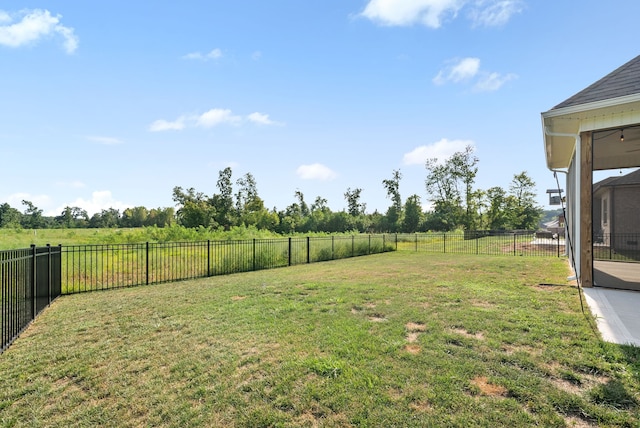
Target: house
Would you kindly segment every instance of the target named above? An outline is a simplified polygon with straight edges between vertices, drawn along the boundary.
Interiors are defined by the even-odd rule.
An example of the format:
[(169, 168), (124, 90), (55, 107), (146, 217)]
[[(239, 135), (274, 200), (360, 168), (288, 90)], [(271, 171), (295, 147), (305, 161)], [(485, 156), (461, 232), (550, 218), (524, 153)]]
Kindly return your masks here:
[(593, 226), (594, 242), (603, 244), (615, 250), (640, 250), (639, 242), (640, 238), (640, 169), (626, 175), (618, 177), (610, 177), (593, 184)]
[[(593, 208), (594, 200), (592, 191), (593, 171), (636, 167), (640, 167), (640, 56), (638, 56), (548, 111), (541, 113), (544, 147), (547, 167), (552, 171), (566, 175), (567, 214), (565, 219), (570, 237), (567, 250), (576, 275), (583, 287), (592, 287), (594, 282), (593, 239)], [(640, 289), (640, 273), (628, 288)], [(589, 67), (588, 61), (576, 66)]]

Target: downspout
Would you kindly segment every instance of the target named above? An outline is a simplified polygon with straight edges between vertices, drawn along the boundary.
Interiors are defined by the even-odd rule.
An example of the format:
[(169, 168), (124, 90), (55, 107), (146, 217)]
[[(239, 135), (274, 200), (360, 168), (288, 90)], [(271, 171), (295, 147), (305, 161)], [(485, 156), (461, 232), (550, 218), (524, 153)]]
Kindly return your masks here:
[[(580, 257), (581, 239), (580, 232), (581, 210), (581, 203), (577, 204), (573, 203), (573, 209), (575, 212), (574, 218), (578, 221), (578, 228), (575, 229), (576, 233), (572, 234), (574, 239), (574, 248), (568, 248), (571, 252), (574, 271), (575, 273), (574, 277), (569, 277), (568, 280), (573, 280), (577, 279), (582, 280), (579, 277), (581, 262)], [(581, 153), (581, 139), (580, 134), (565, 133), (551, 132), (546, 125), (544, 128), (545, 135), (556, 137), (567, 137), (575, 139), (575, 145), (576, 149), (574, 153), (574, 161), (576, 165), (575, 174), (574, 178), (575, 182), (574, 193), (580, 196), (581, 190), (581, 161), (576, 155)], [(560, 172), (566, 174), (568, 178), (568, 168), (566, 172), (561, 169), (550, 169), (554, 172)], [(569, 226), (567, 218), (565, 218), (565, 223), (567, 230)], [(575, 250), (578, 249), (578, 258), (575, 257)]]

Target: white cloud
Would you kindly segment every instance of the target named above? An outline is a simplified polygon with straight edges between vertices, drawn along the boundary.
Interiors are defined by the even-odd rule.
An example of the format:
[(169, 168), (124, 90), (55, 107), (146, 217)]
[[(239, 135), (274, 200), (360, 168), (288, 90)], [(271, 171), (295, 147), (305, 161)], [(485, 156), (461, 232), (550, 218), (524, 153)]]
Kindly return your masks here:
[(427, 159), (431, 159), (436, 158), (441, 163), (455, 153), (462, 151), (468, 146), (476, 147), (474, 141), (470, 140), (449, 140), (444, 138), (432, 144), (420, 146), (409, 152), (404, 155), (403, 159), (404, 165), (424, 165)]
[(454, 60), (451, 65), (441, 70), (433, 80), (434, 83), (438, 85), (442, 85), (448, 82), (452, 82), (456, 83), (468, 80), (474, 77), (478, 73), (480, 66), (480, 58), (467, 57), (459, 60)]
[(238, 126), (245, 121), (261, 125), (282, 125), (281, 123), (271, 120), (267, 114), (256, 112), (252, 113), (245, 117), (233, 114), (231, 110), (227, 109), (213, 108), (204, 113), (197, 115), (183, 115), (174, 121), (169, 121), (162, 119), (154, 121), (149, 127), (149, 131), (154, 132), (173, 130), (182, 130), (186, 128), (210, 128), (225, 124), (229, 125)]
[(0, 24), (7, 24), (0, 26), (0, 45), (3, 45), (16, 48), (22, 46), (34, 43), (43, 38), (56, 35), (62, 36), (64, 48), (68, 54), (74, 53), (78, 46), (79, 41), (78, 37), (74, 34), (74, 29), (60, 24), (61, 15), (54, 16), (47, 10), (36, 9), (20, 11), (16, 16), (21, 19), (17, 22), (6, 12), (0, 10)]
[(282, 125), (282, 123), (276, 122), (270, 119), (268, 114), (258, 113), (260, 112), (255, 112), (248, 115), (247, 118), (250, 122), (261, 125)]
[(275, 123), (269, 119), (269, 115), (260, 113), (259, 112), (255, 112), (248, 115), (248, 119), (252, 122), (259, 124), (266, 125), (270, 125)]
[(464, 0), (370, 0), (362, 13), (363, 16), (384, 25), (397, 26), (407, 26), (419, 23), (432, 28), (440, 28), (443, 19), (447, 16), (455, 16), (460, 8), (465, 2)]
[(196, 117), (195, 121), (195, 125), (200, 127), (209, 128), (222, 124), (230, 124), (234, 125), (239, 123), (241, 121), (241, 117), (232, 114), (231, 110), (225, 109), (212, 109)]
[(86, 138), (90, 141), (101, 144), (108, 145), (116, 145), (121, 144), (124, 142), (120, 140), (119, 139), (110, 137), (94, 136), (87, 136)]
[(480, 58), (467, 57), (462, 59), (451, 60), (449, 65), (442, 69), (432, 80), (435, 85), (443, 85), (449, 83), (461, 83), (473, 81), (473, 90), (477, 92), (484, 92), (495, 91), (501, 88), (507, 82), (518, 77), (514, 73), (502, 74), (495, 72), (487, 72), (480, 69)]
[(200, 52), (195, 52), (184, 55), (182, 59), (207, 61), (210, 60), (217, 60), (223, 56), (221, 49), (215, 48), (209, 52), (204, 54)]
[(170, 130), (181, 130), (185, 128), (185, 118), (182, 116), (176, 120), (172, 122), (168, 121), (162, 119), (154, 121), (149, 127), (149, 131), (154, 132), (158, 132)]
[(475, 8), (470, 14), (475, 26), (500, 26), (506, 24), (511, 18), (514, 15), (521, 12), (525, 8), (522, 0), (499, 0), (497, 1), (489, 2), (488, 7), (482, 7), (484, 2), (479, 2), (479, 7)]
[(51, 215), (59, 215), (67, 206), (74, 207), (78, 207), (86, 210), (89, 216), (100, 212), (104, 209), (114, 208), (120, 210), (120, 212), (127, 208), (131, 208), (132, 205), (117, 201), (109, 190), (104, 190), (102, 191), (96, 191), (92, 192), (91, 199), (78, 198), (72, 202), (66, 203), (57, 208), (54, 214), (48, 214)]
[(517, 75), (511, 73), (504, 75), (494, 72), (490, 73), (483, 74), (475, 85), (473, 90), (480, 92), (485, 92), (494, 91), (499, 89), (507, 82), (516, 78), (517, 78)]
[(383, 25), (394, 26), (407, 26), (419, 24), (432, 28), (440, 28), (446, 19), (455, 19), (463, 8), (469, 8), (469, 16), (475, 26), (492, 26), (503, 25), (515, 14), (522, 10), (522, 0), (370, 0), (360, 15)]
[(296, 173), (301, 179), (306, 180), (314, 180), (327, 181), (335, 179), (337, 177), (337, 173), (336, 173), (326, 166), (318, 163), (307, 165), (302, 165), (297, 168)]

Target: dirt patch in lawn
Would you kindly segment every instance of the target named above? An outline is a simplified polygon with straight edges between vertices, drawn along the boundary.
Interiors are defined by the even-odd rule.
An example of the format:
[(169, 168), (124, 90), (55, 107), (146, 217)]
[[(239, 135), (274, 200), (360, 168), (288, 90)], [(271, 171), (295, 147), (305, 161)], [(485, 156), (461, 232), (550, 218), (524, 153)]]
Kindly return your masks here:
[(484, 340), (484, 336), (481, 332), (473, 333), (461, 328), (456, 328), (451, 330), (455, 333), (466, 337), (475, 339), (480, 340)]
[(405, 347), (405, 351), (406, 351), (411, 354), (413, 354), (415, 355), (420, 353), (421, 352), (421, 348), (419, 345), (411, 344), (407, 344)]
[(481, 377), (477, 377), (472, 380), (471, 384), (477, 387), (482, 395), (490, 396), (495, 397), (506, 397), (507, 393), (507, 389), (503, 386), (497, 385), (490, 383), (486, 377), (482, 376)]

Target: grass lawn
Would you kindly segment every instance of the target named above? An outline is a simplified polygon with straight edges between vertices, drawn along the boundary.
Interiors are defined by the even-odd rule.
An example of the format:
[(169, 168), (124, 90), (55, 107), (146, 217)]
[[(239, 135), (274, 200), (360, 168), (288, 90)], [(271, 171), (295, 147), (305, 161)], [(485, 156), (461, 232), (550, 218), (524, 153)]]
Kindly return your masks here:
[(0, 425), (5, 426), (111, 426), (115, 427), (162, 426), (338, 426), (402, 427), (411, 426), (577, 426), (637, 426), (640, 422), (640, 349), (601, 342), (590, 317), (583, 316), (576, 288), (566, 284), (567, 266), (563, 259), (490, 256), (456, 256), (406, 252), (393, 253), (161, 285), (64, 296), (47, 309), (0, 358)]

